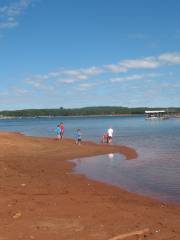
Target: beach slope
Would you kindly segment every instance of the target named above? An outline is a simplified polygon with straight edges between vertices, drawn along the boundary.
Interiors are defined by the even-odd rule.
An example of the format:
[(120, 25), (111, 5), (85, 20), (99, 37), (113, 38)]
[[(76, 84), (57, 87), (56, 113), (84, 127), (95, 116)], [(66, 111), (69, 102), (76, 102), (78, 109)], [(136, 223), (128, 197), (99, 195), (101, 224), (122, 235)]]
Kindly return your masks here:
[(175, 205), (166, 204), (141, 196), (126, 191), (119, 188), (89, 180), (84, 175), (76, 175), (72, 173), (73, 164), (67, 161), (76, 158), (95, 155), (115, 152), (119, 152), (125, 155), (127, 160), (134, 161), (137, 156), (136, 151), (130, 148), (123, 146), (114, 146), (100, 145), (90, 142), (86, 142), (79, 146), (76, 145), (73, 140), (67, 139), (60, 142), (50, 138), (31, 137), (25, 136), (19, 133), (12, 133), (0, 132), (0, 240), (30, 239), (47, 240), (64, 240), (68, 239), (85, 240), (145, 239), (160, 240), (180, 239), (180, 207)]

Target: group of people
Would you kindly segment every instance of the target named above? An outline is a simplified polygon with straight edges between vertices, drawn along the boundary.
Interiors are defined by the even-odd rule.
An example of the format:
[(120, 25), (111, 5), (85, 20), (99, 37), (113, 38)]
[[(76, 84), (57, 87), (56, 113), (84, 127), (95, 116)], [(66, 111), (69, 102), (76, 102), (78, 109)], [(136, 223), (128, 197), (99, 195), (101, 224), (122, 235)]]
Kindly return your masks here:
[(109, 144), (112, 143), (113, 131), (112, 127), (111, 127), (107, 130), (108, 131), (104, 133), (101, 141), (103, 143)]
[[(62, 121), (61, 123), (57, 125), (56, 132), (56, 136), (57, 140), (62, 140), (64, 134), (65, 126), (64, 128), (64, 124)], [(82, 140), (82, 136), (81, 131), (82, 130), (78, 129), (76, 131), (76, 144), (80, 145)]]
[[(107, 130), (108, 131), (104, 133), (102, 138), (101, 143), (111, 144), (112, 143), (113, 131), (112, 127), (111, 127)], [(57, 125), (56, 132), (56, 136), (57, 140), (62, 140), (64, 134), (65, 126), (64, 128), (64, 124), (62, 121), (61, 123)], [(76, 144), (80, 145), (82, 140), (82, 136), (81, 131), (82, 130), (78, 129), (76, 131)]]
[(56, 131), (56, 135), (58, 140), (62, 140), (64, 133), (64, 124), (62, 121), (61, 123), (57, 125)]

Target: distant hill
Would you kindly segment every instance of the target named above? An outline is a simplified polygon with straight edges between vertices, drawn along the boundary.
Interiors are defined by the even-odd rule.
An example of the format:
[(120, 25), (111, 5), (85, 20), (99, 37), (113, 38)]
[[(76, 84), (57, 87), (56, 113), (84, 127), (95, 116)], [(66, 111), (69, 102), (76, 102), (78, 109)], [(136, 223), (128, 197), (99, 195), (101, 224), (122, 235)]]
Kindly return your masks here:
[(100, 106), (96, 107), (92, 107), (74, 108), (62, 108), (62, 107), (58, 109), (26, 109), (22, 110), (6, 111), (0, 111), (0, 117), (32, 117), (53, 116), (78, 116), (99, 115), (110, 115), (131, 114), (144, 114), (145, 110), (158, 110), (163, 109), (168, 111), (168, 112), (173, 114), (180, 113), (180, 108), (175, 108), (171, 107), (167, 109), (162, 107), (156, 108), (148, 108), (144, 107), (136, 108), (121, 107), (105, 106)]

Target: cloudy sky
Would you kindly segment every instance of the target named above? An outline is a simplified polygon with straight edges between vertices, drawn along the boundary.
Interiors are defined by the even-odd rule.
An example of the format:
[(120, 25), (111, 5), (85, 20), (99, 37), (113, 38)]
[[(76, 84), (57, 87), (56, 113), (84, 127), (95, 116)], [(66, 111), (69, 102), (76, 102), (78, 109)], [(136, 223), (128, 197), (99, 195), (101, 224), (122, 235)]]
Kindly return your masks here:
[(0, 0), (0, 109), (48, 108), (65, 107), (75, 107), (109, 105), (135, 107), (145, 106), (152, 107), (159, 107), (180, 106), (180, 0), (53, 0)]

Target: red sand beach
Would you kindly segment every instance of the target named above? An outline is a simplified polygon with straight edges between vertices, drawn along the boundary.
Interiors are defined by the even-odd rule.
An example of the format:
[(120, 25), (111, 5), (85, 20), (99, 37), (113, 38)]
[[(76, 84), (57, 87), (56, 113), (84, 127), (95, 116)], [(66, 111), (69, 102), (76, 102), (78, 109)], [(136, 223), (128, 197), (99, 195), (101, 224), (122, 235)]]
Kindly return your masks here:
[(124, 239), (133, 240), (137, 239), (168, 240), (180, 240), (180, 206), (177, 205), (167, 204), (128, 192), (119, 188), (89, 180), (81, 175), (76, 175), (72, 173), (73, 164), (67, 161), (75, 158), (115, 152), (119, 152), (124, 154), (128, 160), (134, 160), (137, 156), (136, 151), (130, 148), (123, 146), (114, 146), (100, 145), (90, 142), (86, 142), (79, 146), (76, 145), (73, 140), (67, 139), (60, 142), (50, 138), (30, 137), (17, 133), (10, 133), (2, 132), (0, 135), (0, 203), (0, 240), (34, 239), (43, 240), (62, 240), (66, 239), (85, 240), (113, 240)]

